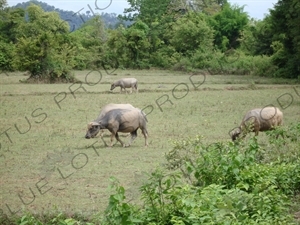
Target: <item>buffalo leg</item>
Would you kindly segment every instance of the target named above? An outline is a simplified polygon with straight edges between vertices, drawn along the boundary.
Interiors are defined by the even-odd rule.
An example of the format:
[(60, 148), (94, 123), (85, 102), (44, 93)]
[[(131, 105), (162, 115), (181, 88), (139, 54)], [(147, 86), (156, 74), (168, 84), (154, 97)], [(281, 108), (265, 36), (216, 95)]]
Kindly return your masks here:
[(134, 131), (129, 134), (131, 134), (131, 138), (127, 146), (128, 148), (137, 136), (137, 130)]
[(114, 138), (116, 135), (116, 134), (112, 132), (111, 134), (111, 138), (110, 147), (114, 146), (113, 145), (113, 142)]
[(123, 145), (124, 145), (122, 141), (120, 140), (117, 132), (113, 131), (111, 131), (111, 140), (110, 147), (114, 146), (113, 145), (114, 138), (118, 139), (117, 140), (118, 143), (118, 141)]
[(104, 139), (104, 130), (100, 130), (100, 137), (105, 145), (107, 148), (108, 146)]
[(137, 84), (135, 84), (132, 86), (132, 90), (135, 90), (135, 93), (139, 93), (138, 92)]
[(148, 145), (147, 137), (148, 139), (148, 134), (146, 129), (142, 129), (142, 134), (144, 135), (145, 141), (145, 146), (149, 146)]
[(124, 87), (120, 86), (120, 93), (124, 92), (123, 91), (123, 89), (126, 93), (126, 89)]
[(117, 141), (119, 141), (124, 148), (125, 146), (125, 145), (120, 139), (118, 133), (116, 133), (115, 138), (116, 136)]

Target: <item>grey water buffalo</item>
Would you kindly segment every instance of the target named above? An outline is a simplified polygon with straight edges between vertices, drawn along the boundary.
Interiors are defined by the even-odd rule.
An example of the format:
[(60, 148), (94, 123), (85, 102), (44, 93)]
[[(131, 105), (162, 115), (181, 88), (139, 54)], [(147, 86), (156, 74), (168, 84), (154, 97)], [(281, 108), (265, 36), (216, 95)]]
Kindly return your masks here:
[[(107, 112), (113, 109), (134, 109), (135, 107), (130, 104), (119, 104), (112, 103), (105, 105), (101, 110), (99, 115), (94, 121), (94, 122), (98, 122), (104, 117)], [(103, 138), (104, 130), (104, 129), (100, 130), (99, 129), (101, 139), (102, 139), (105, 144), (106, 144), (106, 143)], [(97, 135), (96, 133), (95, 137)]]
[(119, 87), (120, 87), (120, 92), (122, 92), (123, 88), (126, 93), (126, 88), (132, 88), (131, 93), (135, 90), (136, 94), (138, 91), (138, 82), (136, 78), (124, 78), (119, 80), (118, 80), (112, 83), (111, 86), (110, 90), (112, 91), (114, 88)]
[(250, 132), (255, 132), (255, 136), (257, 136), (260, 130), (261, 131), (266, 131), (274, 129), (278, 126), (282, 125), (283, 121), (283, 114), (278, 108), (274, 107), (266, 107), (264, 108), (256, 108), (251, 110), (247, 112), (242, 121), (239, 127), (232, 132), (231, 135), (232, 140), (234, 141), (241, 135), (242, 139), (243, 138)]
[[(87, 139), (95, 137), (101, 129), (108, 129), (111, 133), (111, 140), (110, 147), (111, 147), (115, 138), (120, 142), (123, 147), (127, 147), (131, 145), (131, 144), (137, 136), (137, 130), (140, 128), (145, 139), (145, 146), (148, 146), (148, 140), (147, 122), (145, 114), (141, 110), (137, 108), (115, 108), (117, 109), (112, 109), (106, 112), (103, 117), (99, 119), (89, 123), (87, 132), (85, 136)], [(119, 137), (118, 132), (127, 133), (131, 133), (131, 138), (128, 144), (126, 145), (121, 141)], [(98, 119), (101, 116), (99, 115)]]

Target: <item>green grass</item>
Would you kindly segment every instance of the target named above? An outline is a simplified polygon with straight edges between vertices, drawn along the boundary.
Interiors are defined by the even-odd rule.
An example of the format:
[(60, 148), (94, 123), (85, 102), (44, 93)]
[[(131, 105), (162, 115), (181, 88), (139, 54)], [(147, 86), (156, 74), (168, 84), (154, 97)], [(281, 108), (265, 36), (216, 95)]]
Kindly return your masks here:
[[(107, 189), (110, 176), (115, 176), (127, 190), (128, 200), (135, 201), (138, 196), (138, 188), (143, 178), (143, 172), (148, 172), (164, 162), (164, 154), (172, 148), (172, 141), (202, 135), (207, 143), (230, 140), (228, 132), (239, 124), (246, 111), (255, 107), (263, 107), (271, 104), (280, 107), (279, 103), (284, 107), (291, 103), (289, 107), (283, 109), (285, 125), (300, 120), (300, 107), (299, 87), (291, 82), (248, 76), (226, 76), (194, 75), (186, 73), (156, 70), (143, 71), (117, 70), (111, 76), (102, 70), (101, 82), (99, 73), (94, 72), (88, 75), (89, 71), (75, 71), (75, 76), (83, 84), (23, 84), (18, 81), (27, 78), (21, 73), (11, 73), (10, 76), (0, 75), (1, 120), (0, 185), (0, 207), (7, 216), (11, 214), (7, 206), (13, 211), (20, 210), (38, 214), (61, 211), (70, 215), (81, 213), (88, 216), (103, 210), (108, 202), (109, 193)], [(130, 148), (122, 148), (119, 143), (112, 148), (106, 148), (100, 138), (85, 140), (86, 124), (96, 118), (102, 107), (109, 103), (129, 103), (144, 110), (148, 114), (149, 147), (145, 149), (143, 135), (138, 131), (138, 136)], [(109, 92), (111, 82), (122, 77), (136, 77), (139, 81), (139, 94), (120, 94), (117, 87), (113, 92)], [(266, 135), (260, 132), (259, 143), (266, 144)], [(122, 141), (129, 138), (125, 135), (121, 135)], [(20, 135), (15, 126), (25, 133)], [(10, 140), (3, 132), (7, 130)], [(105, 140), (109, 142), (108, 131)], [(194, 88), (190, 78), (198, 88)], [(91, 147), (93, 143), (96, 151)]]

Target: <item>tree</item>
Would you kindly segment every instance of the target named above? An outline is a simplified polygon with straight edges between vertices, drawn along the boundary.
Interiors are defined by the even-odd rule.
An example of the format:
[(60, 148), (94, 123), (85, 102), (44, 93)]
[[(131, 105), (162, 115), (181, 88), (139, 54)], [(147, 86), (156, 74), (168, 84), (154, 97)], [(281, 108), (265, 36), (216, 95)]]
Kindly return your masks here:
[(274, 36), (274, 41), (272, 45), (275, 51), (274, 55), (272, 57), (273, 63), (279, 67), (279, 69), (275, 75), (276, 76), (291, 78), (300, 78), (300, 69), (299, 65), (300, 59), (300, 26), (299, 22), (300, 8), (300, 4), (298, 0), (279, 0), (275, 5), (274, 9), (270, 10), (271, 30)]
[(74, 38), (74, 43), (77, 47), (78, 52), (75, 56), (76, 65), (75, 69), (85, 69), (89, 67), (101, 67), (101, 64), (105, 61), (104, 56), (105, 47), (105, 43), (108, 37), (105, 29), (104, 24), (100, 16), (96, 16), (88, 21), (80, 28), (70, 34), (70, 36)]
[(7, 1), (5, 0), (0, 0), (0, 10), (3, 10), (7, 5)]
[(215, 39), (214, 43), (220, 50), (225, 51), (228, 49), (233, 48), (235, 49), (239, 47), (241, 41), (239, 41), (241, 33), (248, 23), (248, 17), (247, 13), (243, 12), (243, 8), (236, 5), (231, 6), (229, 3), (223, 5), (222, 10), (214, 16), (209, 21), (211, 25), (215, 31)]
[(56, 12), (44, 12), (39, 6), (31, 5), (26, 10), (28, 16), (28, 20), (18, 26), (17, 41), (13, 55), (13, 64), (15, 69), (23, 71), (29, 71), (31, 79), (40, 79), (52, 82), (59, 80), (63, 80), (72, 81), (71, 69), (74, 67), (74, 56), (76, 52), (69, 35), (69, 27), (67, 23), (61, 20)]
[(149, 34), (149, 28), (146, 24), (139, 20), (132, 25), (125, 29), (122, 25), (115, 30), (109, 31), (109, 38), (107, 42), (107, 45), (109, 49), (107, 52), (107, 55), (111, 61), (117, 62), (121, 67), (132, 68), (144, 68), (149, 66), (148, 61), (150, 56), (149, 53), (150, 43), (148, 38)]
[[(141, 21), (147, 25), (149, 29), (148, 36), (150, 44), (150, 49), (149, 47), (150, 54), (156, 51), (160, 47), (162, 43), (168, 43), (168, 40), (164, 39), (164, 34), (166, 30), (170, 29), (171, 24), (186, 13), (185, 5), (183, 5), (181, 0), (128, 0), (131, 7), (123, 11), (130, 14), (120, 18), (127, 20), (136, 21)], [(130, 13), (135, 12), (133, 15)]]
[(149, 28), (146, 24), (141, 21), (136, 21), (133, 25), (126, 29), (125, 34), (126, 43), (126, 47), (128, 50), (130, 61), (131, 66), (135, 67), (136, 68), (142, 68), (146, 65), (142, 62), (150, 56), (146, 53), (149, 52), (150, 44), (148, 38), (149, 32)]
[(6, 7), (6, 1), (1, 0), (0, 3), (0, 58), (0, 70), (10, 71), (13, 70), (12, 65), (13, 56), (12, 53), (14, 50), (14, 45), (16, 42), (16, 37), (18, 26), (24, 21), (24, 17), (25, 13), (23, 9), (13, 9)]
[(188, 3), (189, 8), (195, 11), (202, 12), (208, 15), (214, 15), (219, 12), (220, 12), (223, 6), (223, 5), (227, 3), (227, 0), (195, 0), (193, 1), (188, 1), (189, 5)]
[(264, 55), (271, 56), (274, 52), (272, 47), (271, 47), (273, 39), (274, 39), (274, 35), (272, 32), (271, 27), (270, 16), (266, 16), (262, 21), (251, 20), (247, 27), (242, 31), (241, 38), (240, 37), (241, 49), (246, 53), (252, 55)]
[(127, 20), (135, 21), (140, 20), (147, 24), (149, 27), (152, 22), (159, 20), (166, 12), (167, 8), (170, 4), (171, 0), (127, 0), (130, 5), (130, 7), (124, 10), (124, 13), (130, 13), (127, 15), (120, 18)]
[(200, 48), (204, 49), (208, 49), (212, 48), (213, 36), (213, 31), (206, 22), (205, 17), (203, 14), (195, 12), (189, 12), (183, 17), (179, 19), (172, 25), (172, 29), (169, 33), (170, 43), (175, 47), (176, 51), (186, 56), (191, 56), (196, 50)]

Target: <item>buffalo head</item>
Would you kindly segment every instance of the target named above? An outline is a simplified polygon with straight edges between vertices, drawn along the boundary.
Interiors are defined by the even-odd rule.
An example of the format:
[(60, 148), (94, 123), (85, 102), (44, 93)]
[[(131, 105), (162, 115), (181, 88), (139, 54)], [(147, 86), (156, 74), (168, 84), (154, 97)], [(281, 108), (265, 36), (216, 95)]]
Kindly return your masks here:
[(232, 141), (234, 141), (240, 136), (241, 132), (241, 128), (238, 128), (234, 130), (231, 134)]
[(113, 91), (111, 90), (115, 89), (115, 87), (116, 87), (114, 83), (112, 83), (111, 86), (110, 90)]
[(94, 138), (99, 132), (101, 128), (100, 124), (96, 122), (92, 122), (90, 123), (89, 123), (87, 128), (87, 132), (85, 136), (86, 139)]

